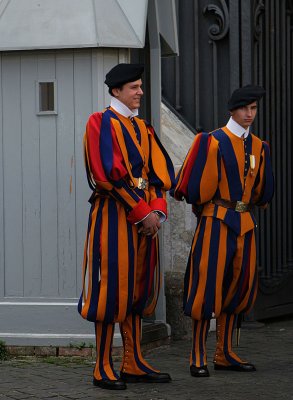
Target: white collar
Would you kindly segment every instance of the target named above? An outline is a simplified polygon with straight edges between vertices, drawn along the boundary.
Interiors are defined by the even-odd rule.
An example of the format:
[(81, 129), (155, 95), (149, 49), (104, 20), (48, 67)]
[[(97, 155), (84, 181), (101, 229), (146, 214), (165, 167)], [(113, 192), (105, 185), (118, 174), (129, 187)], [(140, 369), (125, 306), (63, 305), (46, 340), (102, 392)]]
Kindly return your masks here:
[(120, 114), (127, 118), (132, 118), (138, 115), (138, 109), (132, 110), (129, 109), (126, 105), (116, 98), (112, 96), (110, 106), (116, 111)]
[(246, 129), (239, 125), (231, 116), (226, 126), (233, 134), (239, 137), (242, 137), (244, 133), (244, 138), (246, 138), (249, 134), (250, 130), (250, 126)]

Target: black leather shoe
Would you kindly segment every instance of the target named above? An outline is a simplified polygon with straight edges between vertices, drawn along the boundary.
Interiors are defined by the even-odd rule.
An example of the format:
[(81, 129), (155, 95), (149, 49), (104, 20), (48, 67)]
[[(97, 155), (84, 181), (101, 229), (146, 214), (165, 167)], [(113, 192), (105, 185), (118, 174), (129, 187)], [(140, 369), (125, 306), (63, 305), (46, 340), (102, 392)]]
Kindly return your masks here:
[(210, 376), (208, 368), (206, 365), (199, 367), (197, 367), (193, 365), (191, 365), (190, 368), (190, 372), (191, 376), (196, 377), (208, 377)]
[(226, 370), (242, 372), (251, 372), (256, 371), (256, 369), (254, 365), (249, 363), (244, 363), (227, 366), (225, 366), (214, 363), (214, 369), (217, 370)]
[(98, 380), (94, 378), (93, 379), (93, 385), (104, 389), (113, 390), (125, 390), (127, 387), (125, 383), (121, 379), (115, 380), (105, 380), (107, 379)]
[(142, 383), (140, 382), (147, 383), (166, 383), (171, 381), (172, 380), (169, 374), (167, 373), (159, 373), (155, 372), (142, 375), (135, 375), (122, 372), (120, 374), (121, 379), (125, 382), (130, 383)]

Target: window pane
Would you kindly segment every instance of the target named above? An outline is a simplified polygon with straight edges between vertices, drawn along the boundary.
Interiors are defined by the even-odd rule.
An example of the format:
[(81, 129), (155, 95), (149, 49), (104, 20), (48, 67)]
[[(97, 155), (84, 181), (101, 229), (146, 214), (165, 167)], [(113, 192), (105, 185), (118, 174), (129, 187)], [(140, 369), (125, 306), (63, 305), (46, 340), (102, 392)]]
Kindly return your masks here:
[(54, 111), (54, 82), (39, 82), (39, 110), (40, 112), (45, 111)]

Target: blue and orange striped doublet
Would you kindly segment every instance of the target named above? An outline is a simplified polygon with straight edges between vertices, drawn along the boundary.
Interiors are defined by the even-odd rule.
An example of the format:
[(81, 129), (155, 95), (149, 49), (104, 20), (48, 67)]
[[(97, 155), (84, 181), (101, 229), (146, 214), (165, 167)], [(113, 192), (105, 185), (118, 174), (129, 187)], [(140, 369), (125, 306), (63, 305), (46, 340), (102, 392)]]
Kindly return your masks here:
[(213, 316), (218, 317), (223, 311), (230, 314), (248, 311), (252, 306), (256, 297), (257, 287), (256, 254), (254, 229), (256, 224), (252, 211), (241, 212), (210, 202), (215, 199), (224, 199), (231, 202), (241, 201), (247, 204), (265, 207), (273, 195), (273, 177), (268, 144), (262, 141), (253, 134), (249, 134), (245, 142), (225, 127), (210, 133), (201, 133), (196, 136), (192, 146), (177, 176), (174, 197), (178, 200), (185, 200), (195, 208), (202, 207), (201, 216), (194, 237), (189, 258), (185, 277), (184, 300), (184, 309), (186, 314), (196, 320), (209, 319)]
[[(172, 162), (157, 137), (152, 127), (136, 116), (133, 121), (108, 108), (104, 112), (92, 114), (89, 119), (84, 139), (85, 157), (88, 181), (94, 192), (91, 198), (91, 207), (84, 251), (83, 272), (83, 288), (78, 307), (82, 317), (91, 321), (120, 322), (124, 321), (126, 316), (134, 312), (140, 315), (147, 315), (152, 313), (155, 307), (159, 291), (160, 281), (158, 247), (158, 239), (138, 234), (139, 222), (153, 211), (160, 211), (167, 215), (166, 192), (174, 183), (174, 174)], [(145, 188), (139, 188), (136, 182), (139, 177), (148, 182)]]

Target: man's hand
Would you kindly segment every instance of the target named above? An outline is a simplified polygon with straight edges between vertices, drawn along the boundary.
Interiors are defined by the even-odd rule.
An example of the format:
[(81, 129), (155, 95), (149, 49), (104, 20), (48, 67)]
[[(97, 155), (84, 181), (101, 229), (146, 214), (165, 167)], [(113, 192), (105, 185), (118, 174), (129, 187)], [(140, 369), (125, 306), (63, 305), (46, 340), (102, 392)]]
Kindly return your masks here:
[(156, 235), (161, 226), (159, 217), (155, 212), (151, 212), (142, 222), (142, 228), (141, 226), (138, 232), (148, 236), (149, 235)]

